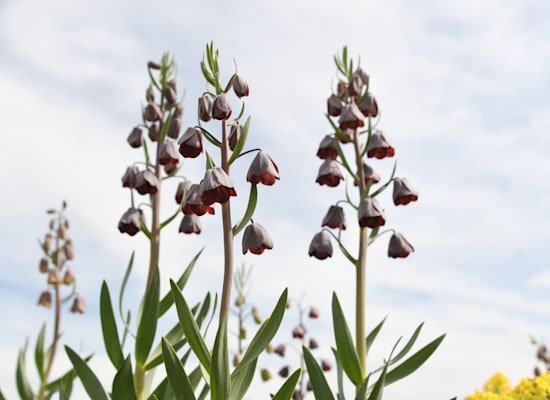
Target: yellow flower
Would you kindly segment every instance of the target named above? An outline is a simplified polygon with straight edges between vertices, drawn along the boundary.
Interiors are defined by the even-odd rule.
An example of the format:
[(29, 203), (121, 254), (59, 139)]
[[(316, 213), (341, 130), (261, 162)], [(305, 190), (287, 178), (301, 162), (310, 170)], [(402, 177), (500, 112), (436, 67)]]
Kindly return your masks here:
[(511, 392), (511, 387), (508, 379), (502, 372), (497, 372), (486, 382), (483, 388), (485, 392), (488, 392), (498, 394), (507, 394)]

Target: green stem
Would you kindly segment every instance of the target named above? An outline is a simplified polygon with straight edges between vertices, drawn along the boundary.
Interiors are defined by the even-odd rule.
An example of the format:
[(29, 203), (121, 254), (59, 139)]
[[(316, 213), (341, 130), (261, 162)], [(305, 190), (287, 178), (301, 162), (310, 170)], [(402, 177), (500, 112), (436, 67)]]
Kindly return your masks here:
[(134, 377), (134, 387), (136, 392), (136, 396), (137, 400), (144, 400), (145, 398), (145, 370), (144, 365), (140, 364), (141, 363), (136, 363), (136, 365)]

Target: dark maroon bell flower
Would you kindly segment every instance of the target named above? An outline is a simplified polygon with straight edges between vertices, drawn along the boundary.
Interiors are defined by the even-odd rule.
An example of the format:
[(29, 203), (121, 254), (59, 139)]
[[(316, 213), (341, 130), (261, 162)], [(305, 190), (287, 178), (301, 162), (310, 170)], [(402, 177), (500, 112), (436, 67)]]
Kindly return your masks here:
[(347, 83), (343, 81), (339, 81), (337, 85), (337, 96), (343, 99), (346, 97), (347, 91)]
[(313, 319), (317, 319), (319, 316), (319, 310), (317, 308), (313, 307), (311, 307), (308, 314), (309, 318)]
[(327, 111), (328, 115), (333, 116), (338, 116), (341, 114), (343, 107), (341, 99), (337, 95), (333, 94), (327, 99)]
[(235, 75), (233, 79), (233, 89), (237, 97), (241, 98), (249, 95), (249, 86), (247, 82), (241, 77), (239, 75)]
[(200, 217), (194, 214), (192, 215), (184, 215), (179, 227), (179, 232), (181, 233), (190, 234), (194, 233), (195, 234), (200, 234), (202, 230), (202, 226), (201, 224)]
[(307, 331), (303, 325), (299, 325), (293, 329), (292, 333), (292, 337), (301, 339), (304, 338)]
[(207, 169), (203, 180), (200, 185), (199, 192), (201, 200), (205, 205), (209, 206), (215, 202), (224, 203), (232, 196), (237, 196), (236, 192), (234, 188), (234, 183), (228, 174), (220, 167)]
[(285, 352), (286, 348), (284, 344), (280, 344), (272, 351), (277, 354), (281, 357), (283, 357), (285, 356)]
[(237, 122), (237, 124), (232, 126), (231, 125), (230, 133), (228, 138), (229, 146), (232, 151), (235, 149), (236, 145), (240, 138), (242, 131), (242, 125)]
[(394, 178), (393, 195), (393, 201), (395, 205), (406, 205), (414, 201), (418, 201), (418, 193), (410, 184), (406, 178)]
[(202, 135), (199, 129), (190, 127), (185, 132), (178, 142), (179, 148), (179, 152), (183, 157), (190, 158), (196, 158), (203, 150), (202, 139)]
[(178, 151), (176, 147), (175, 142), (171, 140), (165, 140), (162, 144), (158, 154), (158, 160), (161, 165), (167, 165), (174, 166), (179, 163), (179, 158)]
[(343, 208), (339, 206), (333, 205), (329, 209), (322, 222), (322, 227), (326, 226), (334, 229), (338, 228), (344, 230), (346, 229), (345, 221), (344, 212)]
[(162, 118), (161, 112), (159, 108), (155, 103), (149, 102), (144, 111), (144, 119), (151, 122), (158, 121)]
[(139, 209), (133, 208), (129, 208), (123, 215), (119, 221), (118, 228), (121, 233), (126, 233), (133, 236), (139, 232), (140, 230), (141, 223), (145, 223), (143, 212)]
[(273, 249), (273, 242), (271, 238), (268, 233), (262, 225), (253, 222), (246, 227), (243, 235), (242, 244), (242, 250), (244, 255), (249, 251), (254, 254), (258, 255), (263, 253), (267, 249)]
[(368, 86), (369, 82), (369, 77), (367, 73), (361, 68), (358, 68), (355, 72), (354, 74), (360, 76), (362, 80), (363, 84)]
[(321, 360), (321, 364), (322, 370), (326, 372), (326, 371), (330, 371), (332, 369), (332, 365), (331, 365), (330, 361), (326, 360), (322, 359), (324, 360)]
[(355, 129), (359, 127), (364, 127), (364, 120), (365, 116), (360, 111), (356, 104), (352, 103), (344, 107), (340, 116), (339, 121), (339, 128), (342, 130), (351, 129)]
[(309, 347), (311, 349), (315, 349), (319, 347), (319, 344), (315, 339), (311, 338), (309, 342), (308, 348)]
[(273, 185), (278, 178), (279, 180), (279, 174), (277, 165), (273, 161), (264, 151), (259, 151), (250, 166), (247, 175), (247, 181), (256, 184), (260, 183), (269, 186)]
[(184, 180), (179, 183), (177, 187), (175, 196), (175, 200), (177, 204), (181, 204), (183, 200), (186, 196), (188, 192), (191, 185), (191, 182), (188, 180)]
[(122, 186), (124, 187), (133, 188), (135, 185), (136, 179), (139, 172), (139, 170), (137, 166), (129, 166), (126, 171), (122, 178)]
[(390, 145), (385, 136), (383, 132), (380, 131), (373, 133), (369, 142), (367, 149), (367, 156), (370, 158), (375, 157), (373, 158), (382, 159), (388, 157), (393, 157), (395, 153), (395, 149)]
[(137, 127), (135, 127), (128, 136), (127, 141), (132, 148), (138, 148), (142, 146), (143, 142), (143, 133), (141, 128)]
[(166, 174), (170, 176), (176, 173), (179, 167), (178, 168), (178, 164), (167, 164), (163, 166), (163, 168)]
[(368, 93), (360, 100), (360, 101), (358, 105), (359, 110), (366, 116), (364, 117), (376, 117), (378, 114), (378, 106), (375, 98), (372, 94)]
[(391, 236), (389, 243), (388, 252), (388, 256), (392, 258), (405, 258), (412, 252), (414, 252), (414, 248), (404, 237), (401, 233), (396, 232)]
[(171, 82), (167, 82), (167, 86), (165, 87), (163, 92), (164, 96), (167, 101), (168, 104), (171, 105), (175, 104), (177, 100), (177, 96), (176, 83), (173, 81), (169, 81)]
[[(375, 184), (379, 182), (381, 178), (380, 177), (373, 169), (373, 168), (363, 162), (364, 181), (367, 186), (370, 184)], [(357, 179), (354, 183), (355, 186), (359, 185), (358, 184)], [(357, 177), (359, 177), (359, 172), (356, 173)]]
[(319, 169), (318, 175), (315, 181), (321, 185), (326, 185), (332, 187), (338, 186), (338, 185), (344, 178), (336, 161), (330, 159), (326, 159), (322, 164)]
[(365, 84), (362, 79), (361, 74), (354, 73), (351, 78), (348, 85), (348, 92), (350, 96), (357, 96), (361, 94), (364, 86)]
[(211, 207), (205, 205), (201, 200), (199, 193), (199, 184), (192, 184), (189, 188), (185, 197), (183, 201), (182, 212), (187, 215), (195, 214), (196, 215), (201, 216), (207, 213), (214, 214), (214, 209)]
[(199, 119), (205, 122), (211, 121), (212, 117), (212, 102), (209, 96), (208, 95), (204, 95), (198, 98), (198, 109)]
[(155, 142), (158, 141), (158, 140), (160, 136), (160, 129), (159, 124), (157, 124), (155, 123), (150, 126), (148, 130), (148, 134), (151, 141)]
[(385, 219), (382, 208), (376, 199), (371, 197), (366, 197), (361, 203), (358, 217), (359, 219), (359, 225), (362, 227), (374, 228), (385, 225)]
[(158, 190), (160, 184), (155, 174), (151, 170), (145, 169), (147, 170), (140, 171), (136, 177), (135, 188), (141, 195), (147, 194), (154, 195)]
[(279, 370), (278, 375), (283, 378), (284, 378), (288, 377), (289, 373), (289, 368), (287, 365)]
[(325, 231), (321, 231), (314, 236), (310, 244), (309, 251), (309, 257), (313, 256), (320, 260), (323, 260), (327, 258), (332, 256), (333, 251), (331, 242), (329, 234)]
[(222, 92), (215, 98), (213, 103), (212, 110), (212, 117), (217, 120), (227, 120), (231, 116), (232, 110), (231, 106), (227, 97), (225, 93)]
[(173, 139), (177, 139), (181, 130), (182, 126), (182, 121), (181, 117), (172, 116), (174, 117), (171, 120), (170, 125), (168, 129), (167, 136)]
[(336, 159), (338, 156), (337, 145), (336, 138), (332, 135), (326, 135), (322, 140), (320, 144), (317, 152), (317, 156), (322, 159)]

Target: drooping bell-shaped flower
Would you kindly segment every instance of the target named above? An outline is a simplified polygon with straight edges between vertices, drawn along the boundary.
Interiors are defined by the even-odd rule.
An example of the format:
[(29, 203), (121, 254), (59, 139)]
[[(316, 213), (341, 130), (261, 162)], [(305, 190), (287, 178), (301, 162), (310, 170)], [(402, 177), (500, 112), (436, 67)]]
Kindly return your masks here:
[(359, 221), (359, 225), (362, 227), (374, 228), (385, 225), (385, 219), (383, 211), (380, 205), (376, 199), (371, 197), (367, 197), (361, 201), (358, 217)]
[(341, 98), (334, 94), (332, 94), (327, 100), (327, 111), (328, 115), (333, 116), (338, 116), (341, 114), (343, 107), (342, 103)]
[(286, 346), (283, 344), (278, 344), (273, 351), (274, 353), (280, 355), (278, 356), (283, 357), (285, 356)]
[(334, 205), (332, 205), (325, 216), (322, 221), (322, 227), (326, 226), (335, 229), (339, 229), (344, 230), (346, 229), (344, 211), (342, 207)]
[(143, 195), (148, 194), (153, 195), (157, 192), (160, 185), (159, 181), (156, 175), (150, 170), (146, 169), (147, 170), (140, 171), (136, 177), (135, 188), (139, 193)]
[(304, 325), (300, 324), (293, 329), (292, 333), (292, 337), (295, 338), (301, 339), (304, 338), (307, 332), (307, 331)]
[(179, 227), (179, 232), (187, 234), (200, 234), (202, 230), (202, 225), (200, 219), (200, 217), (195, 214), (190, 215), (184, 215)]
[(176, 103), (177, 99), (177, 91), (176, 82), (174, 81), (169, 81), (163, 91), (164, 98), (166, 99), (167, 103), (167, 104), (172, 105)]
[(183, 157), (190, 158), (195, 158), (203, 151), (202, 138), (202, 134), (198, 128), (189, 127), (185, 132), (178, 142), (179, 148), (179, 152)]
[(226, 94), (222, 92), (215, 98), (213, 103), (212, 110), (212, 117), (217, 120), (227, 120), (231, 116), (232, 110), (231, 106)]
[(376, 117), (378, 114), (378, 106), (375, 97), (371, 93), (367, 93), (360, 101), (358, 105), (359, 109), (365, 117)]
[(229, 137), (228, 136), (229, 148), (232, 150), (234, 150), (238, 141), (240, 138), (242, 131), (243, 127), (240, 123), (236, 122), (238, 124), (231, 126)]
[(138, 148), (142, 146), (143, 142), (143, 132), (141, 128), (137, 127), (135, 127), (128, 136), (127, 141), (132, 148)]
[(386, 138), (384, 133), (380, 131), (373, 133), (369, 142), (367, 149), (367, 157), (372, 158), (382, 159), (388, 157), (393, 157), (395, 153), (395, 149), (390, 145)]
[(79, 313), (81, 314), (85, 313), (86, 309), (86, 304), (84, 299), (81, 295), (77, 295), (74, 300), (70, 310), (73, 313)]
[(75, 280), (75, 276), (73, 270), (70, 268), (68, 268), (65, 272), (64, 276), (63, 277), (63, 284), (68, 285), (72, 284)]
[(182, 119), (183, 118), (174, 116), (171, 120), (170, 125), (167, 132), (167, 136), (173, 139), (177, 139), (180, 133), (182, 126)]
[(204, 204), (201, 200), (199, 193), (199, 184), (192, 184), (189, 188), (185, 197), (183, 201), (182, 212), (186, 215), (194, 215), (201, 216), (207, 213), (214, 214), (214, 209), (211, 207)]
[(273, 248), (273, 242), (270, 236), (263, 226), (257, 223), (252, 222), (245, 229), (242, 240), (242, 251), (244, 255), (249, 251), (253, 254), (261, 254), (267, 249), (269, 250)]
[(64, 244), (63, 247), (63, 251), (67, 260), (73, 260), (74, 258), (74, 247), (73, 243), (71, 239), (67, 239)]
[[(381, 178), (379, 174), (371, 167), (365, 163), (363, 161), (363, 167), (364, 179), (365, 185), (374, 184), (378, 183), (379, 182)], [(359, 185), (358, 184), (357, 179), (354, 183), (355, 186)], [(360, 175), (359, 172), (356, 173), (357, 177), (361, 176)]]
[(414, 248), (404, 237), (401, 233), (395, 232), (390, 239), (388, 249), (388, 256), (392, 258), (404, 258), (408, 256), (412, 252), (414, 252)]
[(199, 119), (205, 122), (211, 121), (212, 117), (212, 102), (209, 95), (204, 95), (198, 98), (198, 109)]
[(326, 135), (322, 140), (320, 144), (317, 152), (317, 156), (322, 159), (331, 159), (335, 160), (338, 156), (337, 145), (336, 138), (332, 135)]
[(247, 181), (253, 183), (257, 184), (259, 183), (270, 186), (274, 184), (277, 179), (279, 179), (279, 174), (277, 165), (276, 165), (268, 154), (262, 151), (259, 151), (250, 166), (247, 175)]
[(50, 291), (43, 291), (40, 296), (37, 304), (44, 307), (49, 308), (51, 308), (52, 302), (52, 296)]
[(159, 148), (158, 160), (161, 165), (165, 165), (174, 166), (178, 164), (179, 162), (178, 150), (174, 141), (170, 140), (165, 140), (162, 144), (160, 150)]
[(338, 186), (341, 180), (344, 180), (344, 176), (341, 172), (337, 162), (333, 160), (329, 159), (325, 159), (325, 160), (320, 167), (316, 180), (320, 185), (326, 185), (332, 187)]
[(160, 109), (155, 103), (151, 102), (149, 102), (144, 111), (144, 120), (152, 122), (159, 121), (162, 117)]
[(139, 172), (139, 170), (137, 166), (129, 166), (126, 171), (121, 180), (122, 180), (122, 186), (124, 187), (133, 188), (135, 185), (136, 179)]
[(188, 180), (184, 180), (179, 183), (176, 190), (175, 199), (177, 204), (181, 204), (183, 199), (185, 198), (189, 189), (192, 183)]
[(234, 183), (228, 174), (220, 167), (207, 169), (203, 180), (200, 185), (199, 192), (201, 200), (205, 205), (209, 206), (215, 202), (224, 203), (232, 196), (237, 196), (236, 192), (234, 188)]
[(151, 141), (155, 142), (159, 140), (160, 134), (160, 128), (158, 123), (151, 124), (148, 130), (148, 135)]
[(136, 234), (140, 231), (141, 223), (145, 224), (144, 216), (142, 210), (131, 207), (124, 213), (119, 222), (118, 228), (121, 233), (126, 233), (133, 237)]
[(361, 74), (354, 73), (351, 78), (348, 85), (348, 92), (350, 96), (357, 96), (361, 94), (364, 86), (365, 84), (363, 81)]
[(329, 257), (332, 257), (333, 250), (329, 235), (326, 231), (322, 231), (314, 235), (309, 247), (309, 257), (313, 256), (319, 260), (323, 260)]
[(411, 185), (406, 178), (394, 178), (393, 193), (393, 201), (395, 205), (406, 205), (414, 201), (418, 201), (418, 192)]
[(233, 79), (233, 89), (237, 97), (241, 98), (249, 95), (249, 86), (247, 82), (240, 76), (239, 75), (235, 75)]
[(356, 104), (352, 103), (344, 107), (341, 114), (339, 120), (339, 128), (342, 130), (351, 129), (355, 129), (359, 127), (364, 127), (364, 121), (365, 117), (360, 111)]
[(344, 99), (346, 97), (347, 93), (347, 83), (343, 81), (339, 81), (337, 85), (337, 95), (340, 99)]

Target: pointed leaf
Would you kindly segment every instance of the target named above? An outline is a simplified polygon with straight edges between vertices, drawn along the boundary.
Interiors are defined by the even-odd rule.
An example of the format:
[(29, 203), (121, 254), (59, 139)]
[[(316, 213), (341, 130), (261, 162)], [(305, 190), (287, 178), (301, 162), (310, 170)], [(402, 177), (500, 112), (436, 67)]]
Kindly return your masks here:
[(279, 389), (275, 395), (273, 396), (271, 400), (290, 400), (292, 397), (301, 374), (301, 369), (297, 369), (293, 374), (286, 379), (284, 383)]
[(409, 340), (403, 348), (396, 356), (391, 358), (390, 362), (390, 366), (391, 365), (398, 362), (399, 361), (408, 353), (415, 343), (420, 333), (424, 323), (421, 323), (415, 330), (413, 334)]
[(344, 371), (351, 381), (356, 385), (362, 384), (363, 379), (359, 359), (346, 321), (341, 307), (337, 297), (336, 293), (333, 293), (332, 303), (333, 325), (336, 344), (336, 349), (341, 366)]
[(158, 319), (160, 288), (160, 283), (159, 270), (157, 267), (150, 285), (145, 295), (143, 310), (139, 321), (136, 338), (135, 351), (136, 362), (142, 365), (144, 365), (151, 349), (155, 335)]
[(331, 348), (332, 351), (336, 361), (337, 383), (338, 387), (338, 391), (336, 394), (338, 400), (345, 400), (344, 396), (343, 375), (343, 371), (340, 362), (339, 362), (337, 353), (335, 348)]
[(26, 344), (23, 349), (19, 351), (17, 364), (16, 371), (16, 382), (18, 393), (22, 400), (34, 400), (34, 395), (29, 382), (27, 375), (25, 364), (26, 348)]
[[(186, 339), (179, 340), (183, 335), (183, 331), (179, 322), (165, 335), (164, 339), (169, 342), (176, 352), (180, 348), (187, 342)], [(148, 370), (152, 368), (161, 364), (163, 360), (162, 347), (162, 340), (157, 347), (152, 351), (149, 357), (145, 366), (145, 370)]]
[(258, 358), (248, 363), (244, 368), (236, 369), (231, 375), (231, 386), (230, 384), (231, 391), (229, 400), (239, 400), (243, 399), (249, 388), (253, 380), (257, 364)]
[(112, 391), (112, 399), (129, 400), (135, 400), (137, 399), (134, 388), (134, 384), (130, 356), (128, 356), (122, 363), (115, 376), (113, 380)]
[(386, 363), (383, 370), (373, 388), (368, 399), (369, 400), (381, 400), (382, 398), (383, 391), (384, 387), (386, 384), (386, 375), (387, 371), (388, 363)]
[[(177, 281), (177, 286), (182, 290), (186, 284), (197, 261), (204, 249), (204, 246), (192, 259), (183, 273)], [(170, 291), (161, 299), (159, 307), (159, 318), (166, 313), (173, 303), (173, 297)]]
[(198, 326), (189, 307), (176, 283), (172, 279), (170, 282), (172, 293), (176, 307), (180, 323), (182, 328), (191, 348), (197, 357), (204, 369), (210, 374), (211, 357)]
[(329, 386), (327, 381), (321, 368), (307, 347), (303, 346), (303, 354), (307, 369), (313, 389), (313, 392), (316, 400), (334, 400), (334, 397)]
[(176, 398), (194, 400), (196, 399), (188, 377), (181, 362), (178, 357), (175, 350), (165, 338), (162, 338), (162, 352), (167, 375), (171, 386)]
[(98, 378), (84, 360), (75, 352), (69, 347), (65, 345), (65, 350), (79, 377), (86, 391), (91, 399), (98, 400), (109, 400), (109, 399)]
[(103, 338), (107, 354), (114, 367), (118, 370), (124, 360), (115, 319), (110, 295), (107, 283), (103, 280), (100, 297), (100, 313)]
[(384, 319), (367, 335), (366, 342), (366, 347), (367, 355), (373, 343), (381, 329), (387, 317), (384, 317)]
[(227, 337), (227, 324), (228, 312), (225, 312), (221, 320), (215, 340), (212, 353), (212, 362), (210, 372), (211, 400), (226, 400), (229, 398), (230, 390), (230, 372)]
[(45, 332), (46, 324), (44, 323), (41, 328), (38, 335), (36, 344), (35, 349), (35, 363), (41, 382), (44, 377), (44, 369), (45, 363), (44, 356), (44, 344)]
[(257, 184), (251, 182), (250, 192), (248, 200), (248, 204), (245, 213), (243, 217), (240, 221), (233, 229), (233, 236), (236, 236), (248, 223), (252, 217), (254, 213), (256, 207), (257, 201)]
[[(134, 261), (135, 251), (133, 251), (126, 270), (125, 274), (123, 278), (119, 295), (119, 310), (120, 318), (124, 321), (127, 331), (129, 331), (129, 325), (128, 327), (129, 321), (125, 317), (123, 310), (123, 300), (126, 286), (130, 276)], [(129, 319), (129, 313), (128, 316)]]
[(250, 124), (250, 117), (251, 119), (250, 115), (245, 122), (242, 129), (241, 134), (230, 157), (227, 164), (231, 165), (237, 158), (240, 154), (246, 142), (249, 130)]

